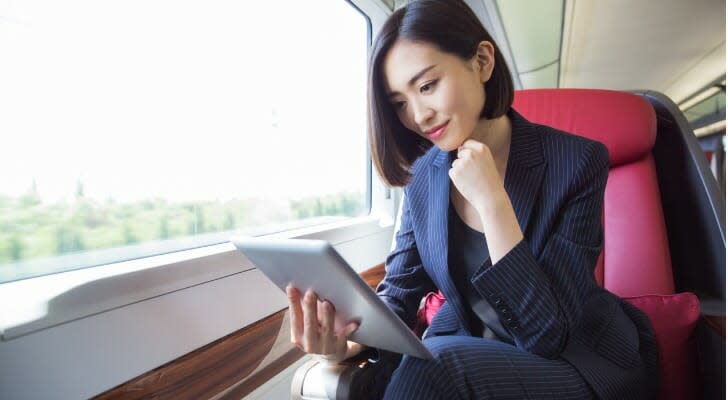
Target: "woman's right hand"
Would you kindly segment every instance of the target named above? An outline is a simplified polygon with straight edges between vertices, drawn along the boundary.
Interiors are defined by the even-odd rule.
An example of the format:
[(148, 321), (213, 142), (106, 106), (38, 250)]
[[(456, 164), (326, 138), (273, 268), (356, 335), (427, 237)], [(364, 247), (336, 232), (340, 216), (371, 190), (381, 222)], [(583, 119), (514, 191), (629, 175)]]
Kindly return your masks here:
[(354, 356), (364, 350), (365, 346), (348, 340), (349, 336), (358, 328), (358, 323), (352, 322), (345, 326), (342, 332), (334, 332), (334, 324), (335, 310), (333, 305), (327, 301), (320, 301), (317, 296), (312, 290), (308, 290), (303, 297), (296, 288), (290, 285), (286, 288), (291, 314), (291, 342), (306, 353), (322, 355), (331, 362), (339, 362)]

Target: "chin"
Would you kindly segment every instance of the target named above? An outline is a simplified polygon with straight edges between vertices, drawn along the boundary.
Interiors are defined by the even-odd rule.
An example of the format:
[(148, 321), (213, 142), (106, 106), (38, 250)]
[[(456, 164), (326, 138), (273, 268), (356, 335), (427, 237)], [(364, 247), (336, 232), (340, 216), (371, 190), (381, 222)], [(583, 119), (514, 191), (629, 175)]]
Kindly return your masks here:
[(444, 152), (450, 152), (455, 150), (460, 146), (444, 143), (434, 143), (434, 145)]
[(449, 152), (457, 150), (464, 142), (464, 140), (459, 140), (456, 138), (443, 138), (443, 140), (434, 142), (432, 143), (441, 150), (445, 152)]

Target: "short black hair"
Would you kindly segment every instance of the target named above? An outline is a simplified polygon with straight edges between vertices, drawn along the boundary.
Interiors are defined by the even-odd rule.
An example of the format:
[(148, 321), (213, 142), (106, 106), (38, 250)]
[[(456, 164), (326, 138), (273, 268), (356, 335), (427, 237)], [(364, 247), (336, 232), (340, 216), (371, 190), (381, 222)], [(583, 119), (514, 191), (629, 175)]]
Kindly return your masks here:
[(513, 103), (514, 89), (511, 75), (503, 56), (490, 35), (470, 8), (461, 0), (416, 0), (395, 11), (385, 22), (370, 49), (368, 75), (368, 129), (371, 152), (375, 166), (386, 183), (391, 186), (403, 186), (409, 183), (411, 176), (410, 169), (415, 160), (430, 148), (432, 143), (404, 127), (388, 99), (383, 70), (383, 61), (390, 49), (399, 38), (433, 45), (441, 51), (458, 56), (465, 61), (475, 56), (480, 42), (489, 40), (495, 48), (495, 63), (491, 78), (483, 85), (487, 94), (481, 117), (491, 119), (505, 115)]

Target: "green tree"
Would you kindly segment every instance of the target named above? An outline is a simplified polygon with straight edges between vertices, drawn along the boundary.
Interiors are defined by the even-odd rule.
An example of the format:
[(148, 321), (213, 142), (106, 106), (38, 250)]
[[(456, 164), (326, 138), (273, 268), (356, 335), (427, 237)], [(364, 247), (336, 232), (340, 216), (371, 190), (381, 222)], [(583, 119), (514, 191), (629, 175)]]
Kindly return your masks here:
[(124, 225), (123, 230), (123, 239), (125, 244), (133, 244), (139, 242), (138, 238), (134, 233), (130, 225), (128, 223)]
[(76, 224), (81, 224), (90, 229), (94, 229), (100, 226), (104, 223), (104, 216), (101, 210), (90, 201), (88, 199), (80, 200), (77, 205), (72, 218)]
[(165, 239), (169, 238), (170, 234), (169, 229), (169, 219), (167, 215), (163, 215), (160, 220), (160, 225), (159, 236), (161, 239)]
[(201, 205), (197, 205), (194, 212), (195, 224), (195, 234), (198, 234), (206, 232), (206, 227), (205, 214), (203, 209)]
[(26, 208), (31, 207), (37, 205), (41, 203), (39, 195), (37, 189), (37, 185), (34, 177), (31, 184), (31, 186), (27, 192), (20, 197), (20, 203), (21, 207)]
[(69, 236), (68, 229), (65, 225), (60, 225), (56, 230), (55, 237), (56, 235), (56, 254), (63, 254), (69, 251), (67, 243), (67, 237)]
[(156, 205), (154, 201), (150, 200), (146, 200), (142, 201), (141, 205), (144, 210), (149, 211), (154, 210), (156, 207)]
[(24, 245), (22, 241), (17, 235), (13, 235), (9, 241), (9, 254), (11, 261), (18, 261), (22, 259), (24, 250)]
[(85, 242), (84, 242), (82, 233), (78, 231), (74, 231), (73, 238), (73, 245), (74, 251), (82, 251), (86, 249)]
[(27, 193), (23, 195), (22, 195), (19, 200), (22, 208), (26, 208), (34, 206), (40, 204), (41, 202), (38, 196), (31, 193)]
[(224, 230), (231, 230), (235, 228), (235, 217), (234, 213), (230, 210), (228, 208), (225, 213)]
[(80, 232), (64, 224), (63, 224), (56, 229), (56, 254), (63, 254), (77, 251), (81, 251), (85, 249), (85, 244)]

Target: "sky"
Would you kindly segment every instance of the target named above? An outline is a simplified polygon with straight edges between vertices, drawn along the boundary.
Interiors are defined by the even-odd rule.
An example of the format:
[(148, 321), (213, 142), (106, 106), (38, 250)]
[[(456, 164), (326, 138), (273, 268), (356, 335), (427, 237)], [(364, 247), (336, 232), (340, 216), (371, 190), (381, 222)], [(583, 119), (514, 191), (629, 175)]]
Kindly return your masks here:
[(73, 196), (79, 179), (88, 197), (126, 201), (157, 197), (181, 201), (273, 196), (299, 197), (365, 189), (366, 142), (365, 119), (367, 29), (365, 19), (343, 0), (300, 1), (162, 0), (30, 0), (16, 1), (0, 0), (0, 134), (3, 150), (0, 159), (0, 194), (15, 196), (28, 191), (34, 178), (44, 202)]

